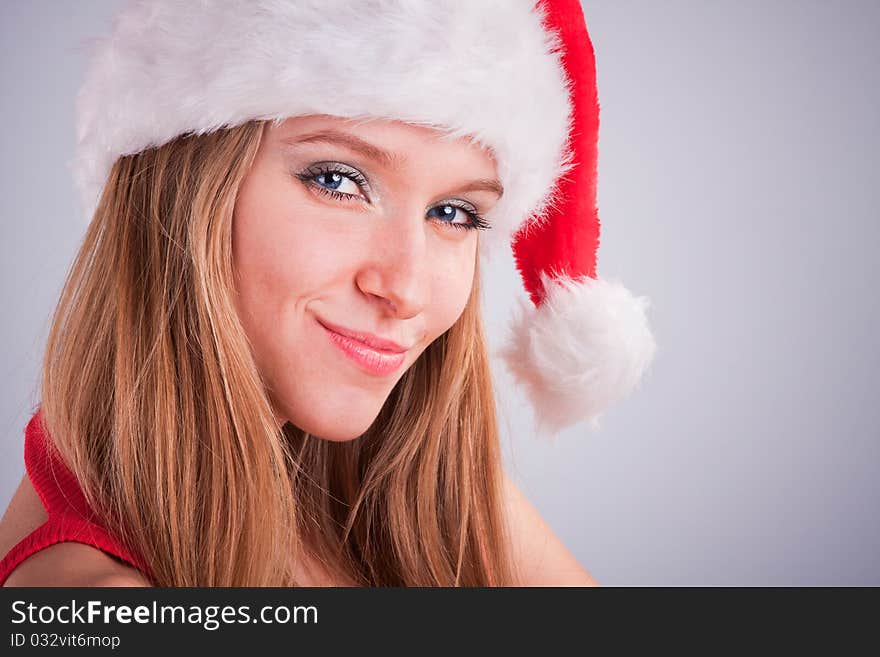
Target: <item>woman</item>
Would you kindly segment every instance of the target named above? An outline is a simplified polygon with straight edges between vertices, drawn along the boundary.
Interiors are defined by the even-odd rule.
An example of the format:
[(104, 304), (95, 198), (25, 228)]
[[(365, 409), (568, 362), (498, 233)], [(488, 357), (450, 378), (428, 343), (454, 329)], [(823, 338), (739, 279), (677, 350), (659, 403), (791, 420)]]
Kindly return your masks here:
[(597, 117), (591, 49), (578, 2), (377, 2), (372, 7), (330, 2), (230, 3), (212, 6), (158, 0), (133, 3), (115, 22), (113, 36), (99, 47), (78, 103), (79, 149), (75, 171), (90, 223), (54, 318), (44, 360), (41, 403), (26, 431), (26, 474), (0, 526), (0, 575), (6, 585), (436, 585), (489, 586), (595, 584), (502, 471), (490, 368), (480, 316), (479, 256), (510, 238), (534, 310), (522, 312), (504, 354), (535, 405), (539, 426), (556, 430), (580, 419), (595, 420), (603, 407), (632, 389), (653, 356), (654, 346), (644, 318), (645, 301), (596, 277), (595, 156)]

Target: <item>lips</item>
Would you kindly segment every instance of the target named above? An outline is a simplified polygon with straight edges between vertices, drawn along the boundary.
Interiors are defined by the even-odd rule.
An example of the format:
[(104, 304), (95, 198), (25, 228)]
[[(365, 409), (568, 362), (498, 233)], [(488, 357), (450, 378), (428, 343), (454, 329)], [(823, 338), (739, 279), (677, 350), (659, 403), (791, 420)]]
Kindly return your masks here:
[[(378, 376), (387, 376), (397, 371), (403, 364), (406, 359), (406, 350), (393, 352), (375, 348), (361, 341), (337, 332), (319, 320), (318, 323), (330, 340), (340, 351), (344, 355), (361, 369), (370, 374)], [(392, 343), (395, 349), (400, 349), (399, 345)], [(384, 345), (388, 345), (390, 341), (381, 341)]]
[(402, 353), (407, 351), (408, 349), (391, 340), (379, 337), (369, 333), (356, 331), (330, 323), (322, 319), (318, 319), (319, 323), (327, 329), (336, 333), (350, 338), (380, 352), (397, 353)]

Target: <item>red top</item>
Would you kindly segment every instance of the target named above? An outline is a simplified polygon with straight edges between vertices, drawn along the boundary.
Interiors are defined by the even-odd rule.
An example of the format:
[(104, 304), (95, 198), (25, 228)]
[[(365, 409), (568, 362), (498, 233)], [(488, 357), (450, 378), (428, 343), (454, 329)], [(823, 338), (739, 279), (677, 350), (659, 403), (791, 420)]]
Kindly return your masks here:
[(48, 514), (48, 519), (19, 542), (0, 561), (0, 586), (4, 583), (12, 571), (29, 556), (56, 543), (75, 542), (93, 546), (138, 569), (150, 580), (149, 571), (135, 554), (108, 532), (88, 505), (75, 477), (60, 457), (43, 426), (41, 413), (38, 408), (25, 429), (24, 458), (26, 471)]

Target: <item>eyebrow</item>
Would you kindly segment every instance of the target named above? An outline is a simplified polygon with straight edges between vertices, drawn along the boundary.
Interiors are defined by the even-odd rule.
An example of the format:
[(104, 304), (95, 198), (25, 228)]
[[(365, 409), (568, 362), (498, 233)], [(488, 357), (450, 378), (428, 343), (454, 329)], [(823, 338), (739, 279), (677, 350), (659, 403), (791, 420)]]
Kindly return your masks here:
[[(295, 137), (282, 138), (282, 142), (292, 146), (303, 143), (325, 143), (341, 145), (379, 163), (389, 169), (400, 169), (406, 163), (406, 157), (390, 152), (351, 134), (335, 130), (328, 129), (309, 133)], [(500, 198), (504, 192), (502, 184), (496, 179), (485, 179), (481, 178), (470, 181), (457, 190), (462, 191), (486, 191), (494, 193)]]

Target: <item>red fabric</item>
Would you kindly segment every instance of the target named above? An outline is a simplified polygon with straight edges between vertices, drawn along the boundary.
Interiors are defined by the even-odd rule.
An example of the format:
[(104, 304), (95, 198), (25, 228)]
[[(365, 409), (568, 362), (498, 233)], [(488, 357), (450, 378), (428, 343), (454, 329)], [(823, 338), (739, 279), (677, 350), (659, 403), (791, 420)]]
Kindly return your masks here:
[(597, 179), (599, 116), (595, 56), (579, 0), (540, 0), (539, 4), (545, 8), (545, 28), (556, 32), (560, 38), (562, 63), (570, 84), (570, 102), (572, 106), (572, 124), (569, 145), (574, 155), (574, 168), (559, 184), (559, 201), (547, 212), (543, 221), (522, 229), (516, 234), (512, 248), (516, 266), (534, 305), (541, 306), (546, 294), (539, 276), (545, 271), (553, 278), (562, 274), (575, 279), (596, 278), (596, 264), (600, 235), (600, 225), (597, 206)]
[(61, 459), (43, 426), (41, 413), (38, 409), (25, 428), (24, 457), (26, 471), (48, 514), (48, 519), (19, 542), (0, 560), (0, 586), (4, 583), (13, 570), (29, 556), (56, 543), (67, 542), (83, 543), (97, 548), (140, 570), (150, 580), (149, 571), (134, 552), (110, 535), (88, 505), (75, 477)]

